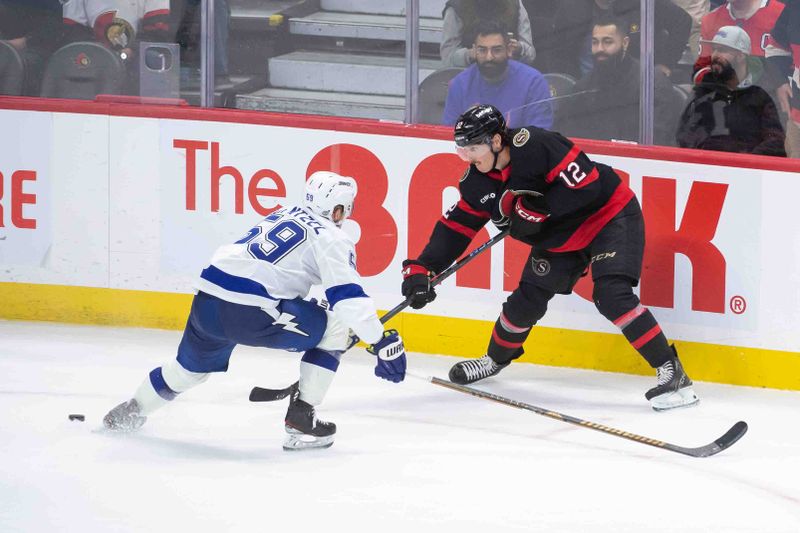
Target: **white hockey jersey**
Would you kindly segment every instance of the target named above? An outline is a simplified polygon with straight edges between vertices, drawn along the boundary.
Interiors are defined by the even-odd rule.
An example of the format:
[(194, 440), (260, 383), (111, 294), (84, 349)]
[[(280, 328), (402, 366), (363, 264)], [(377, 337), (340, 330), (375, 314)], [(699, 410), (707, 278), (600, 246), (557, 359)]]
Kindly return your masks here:
[(381, 339), (384, 327), (378, 319), (374, 304), (362, 288), (360, 275), (356, 272), (356, 258), (354, 245), (346, 233), (331, 222), (316, 215), (306, 208), (287, 206), (272, 213), (253, 228), (239, 241), (219, 248), (195, 285), (197, 289), (229, 302), (260, 307), (276, 319), (278, 315), (276, 308), (280, 300), (306, 297), (313, 285), (322, 284), (333, 314), (364, 341), (371, 344)]

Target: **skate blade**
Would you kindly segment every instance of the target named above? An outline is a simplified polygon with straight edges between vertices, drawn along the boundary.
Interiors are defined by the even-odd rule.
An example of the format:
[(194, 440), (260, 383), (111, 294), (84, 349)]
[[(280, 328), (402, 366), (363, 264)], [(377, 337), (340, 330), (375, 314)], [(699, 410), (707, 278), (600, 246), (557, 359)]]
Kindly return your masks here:
[(290, 432), (287, 429), (287, 434), (284, 440), (283, 447), (284, 451), (300, 451), (312, 449), (323, 449), (332, 446), (334, 439), (334, 435), (322, 437), (317, 437), (294, 431)]
[(665, 393), (650, 400), (651, 406), (655, 411), (665, 411), (678, 408), (690, 407), (698, 404), (699, 400), (692, 387), (685, 387), (675, 392)]

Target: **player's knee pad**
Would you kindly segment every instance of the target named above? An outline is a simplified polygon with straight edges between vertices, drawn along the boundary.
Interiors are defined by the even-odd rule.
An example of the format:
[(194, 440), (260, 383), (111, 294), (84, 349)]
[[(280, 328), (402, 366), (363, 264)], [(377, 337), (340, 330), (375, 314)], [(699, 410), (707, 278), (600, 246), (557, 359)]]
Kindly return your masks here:
[(639, 300), (633, 291), (633, 281), (629, 278), (625, 276), (604, 276), (594, 280), (593, 299), (594, 303), (599, 312), (609, 320), (613, 322), (619, 317), (633, 309), (639, 304)]
[(534, 325), (543, 317), (546, 312), (549, 301), (555, 294), (543, 288), (527, 283), (523, 283), (509, 297), (503, 305), (503, 314), (506, 319), (517, 328), (528, 328)]
[(321, 340), (317, 346), (318, 349), (330, 352), (344, 352), (350, 345), (350, 338), (351, 334), (350, 329), (339, 320), (335, 316), (332, 312), (326, 310), (327, 324)]
[(328, 351), (315, 348), (305, 352), (301, 360), (299, 387), (301, 399), (312, 405), (320, 405), (331, 384), (339, 365), (342, 351)]

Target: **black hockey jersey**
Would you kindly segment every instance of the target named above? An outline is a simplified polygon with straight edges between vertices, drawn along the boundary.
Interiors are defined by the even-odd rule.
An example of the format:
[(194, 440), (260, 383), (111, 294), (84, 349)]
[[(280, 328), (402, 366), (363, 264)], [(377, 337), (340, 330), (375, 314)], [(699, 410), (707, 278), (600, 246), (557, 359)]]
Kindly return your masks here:
[(511, 163), (501, 171), (481, 172), (472, 164), (459, 182), (460, 200), (437, 222), (430, 240), (417, 260), (434, 272), (441, 272), (463, 253), (478, 231), (491, 219), (499, 228), (507, 224), (499, 209), (500, 198), (506, 190), (521, 191), (536, 191), (544, 196), (539, 199), (551, 216), (543, 223), (542, 230), (525, 241), (539, 249), (557, 253), (575, 251), (585, 248), (599, 232), (633, 197), (633, 192), (610, 167), (592, 161), (572, 142), (558, 133), (530, 126), (524, 128), (509, 130)]

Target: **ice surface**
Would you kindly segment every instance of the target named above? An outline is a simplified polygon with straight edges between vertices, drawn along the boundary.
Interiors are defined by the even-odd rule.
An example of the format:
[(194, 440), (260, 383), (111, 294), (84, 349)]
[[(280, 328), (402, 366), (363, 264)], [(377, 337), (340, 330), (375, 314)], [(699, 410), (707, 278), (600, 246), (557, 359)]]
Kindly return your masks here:
[[(532, 404), (679, 445), (696, 446), (713, 441), (739, 419), (749, 422), (750, 432), (732, 448), (712, 458), (698, 459), (674, 454), (414, 380), (395, 385), (372, 376), (372, 358), (361, 348), (347, 354), (325, 403), (317, 410), (321, 418), (337, 422), (338, 434), (332, 449), (287, 454), (281, 448), (286, 402), (254, 404), (246, 401), (251, 386), (282, 387), (296, 380), (299, 355), (241, 347), (235, 350), (229, 371), (188, 392), (150, 418), (138, 435), (120, 436), (98, 432), (102, 415), (129, 396), (151, 369), (174, 356), (180, 332), (0, 321), (0, 532), (290, 531), (473, 532), (536, 531), (559, 532), (800, 532), (800, 393), (698, 383), (699, 407), (655, 414), (642, 396), (655, 378), (517, 364), (475, 387)], [(411, 353), (408, 364), (416, 373), (444, 377), (455, 358)], [(68, 421), (69, 413), (85, 413), (86, 422)]]

